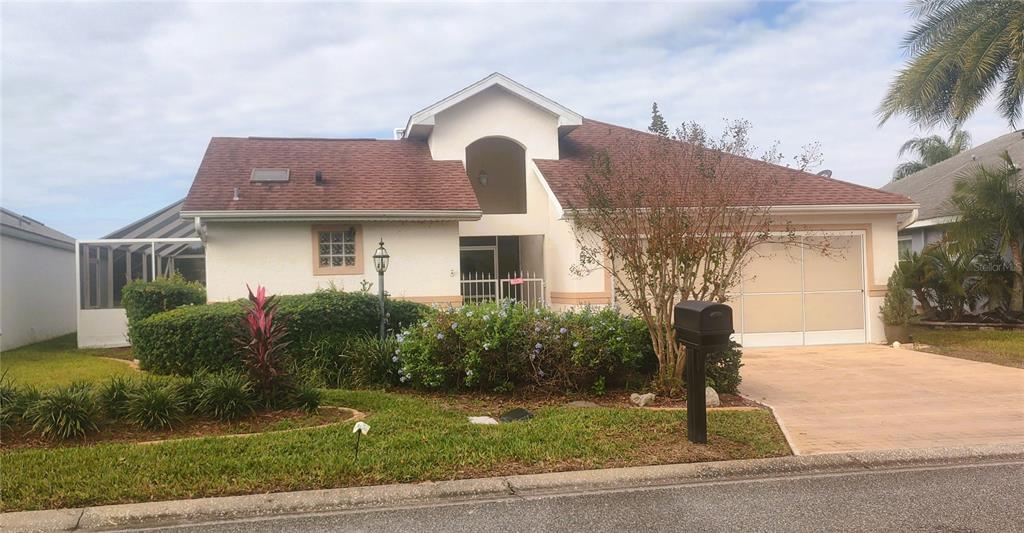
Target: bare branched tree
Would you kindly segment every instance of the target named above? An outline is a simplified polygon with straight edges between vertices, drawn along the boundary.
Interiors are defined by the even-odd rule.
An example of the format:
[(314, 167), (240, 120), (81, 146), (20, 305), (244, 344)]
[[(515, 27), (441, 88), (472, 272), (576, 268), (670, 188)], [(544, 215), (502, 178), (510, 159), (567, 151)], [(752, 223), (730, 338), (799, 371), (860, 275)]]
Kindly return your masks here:
[(578, 181), (578, 202), (568, 208), (581, 254), (576, 273), (605, 269), (615, 280), (616, 298), (644, 320), (649, 330), (660, 365), (658, 385), (664, 389), (675, 390), (682, 381), (685, 351), (676, 342), (672, 321), (673, 306), (682, 299), (726, 301), (728, 291), (739, 283), (742, 267), (754, 257), (754, 248), (763, 242), (799, 242), (792, 228), (771, 219), (770, 206), (783, 199), (799, 172), (775, 165), (782, 156), (774, 148), (755, 160), (745, 120), (730, 123), (721, 137), (713, 138), (697, 124), (685, 124), (670, 138), (630, 132), (613, 144), (616, 148), (592, 154), (591, 169)]

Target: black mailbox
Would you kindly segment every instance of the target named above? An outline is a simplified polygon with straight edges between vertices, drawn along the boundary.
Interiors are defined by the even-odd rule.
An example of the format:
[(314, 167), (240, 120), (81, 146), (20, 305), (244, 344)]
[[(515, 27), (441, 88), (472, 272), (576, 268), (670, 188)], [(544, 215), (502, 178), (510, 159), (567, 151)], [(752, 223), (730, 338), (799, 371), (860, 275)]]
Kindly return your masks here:
[(719, 303), (700, 301), (685, 301), (676, 305), (674, 309), (674, 325), (678, 340), (689, 347), (709, 349), (714, 349), (728, 346), (730, 336), (734, 333), (731, 307)]
[(734, 333), (731, 308), (724, 304), (702, 301), (683, 301), (674, 307), (674, 326), (677, 340), (686, 346), (685, 370), (687, 393), (687, 430), (689, 440), (696, 443), (707, 443), (707, 417), (705, 389), (707, 354), (728, 347), (731, 334)]

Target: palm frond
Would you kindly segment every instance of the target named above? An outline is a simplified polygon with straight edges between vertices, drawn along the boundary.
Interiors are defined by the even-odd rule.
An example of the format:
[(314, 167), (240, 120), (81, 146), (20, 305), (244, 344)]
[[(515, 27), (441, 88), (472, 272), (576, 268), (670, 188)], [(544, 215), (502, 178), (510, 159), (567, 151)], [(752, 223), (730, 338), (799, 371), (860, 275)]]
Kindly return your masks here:
[(909, 12), (918, 20), (905, 37), (903, 47), (912, 57), (892, 82), (876, 113), (882, 125), (895, 114), (904, 115), (920, 126), (929, 127), (942, 123), (954, 126), (964, 123), (997, 87), (1003, 86), (998, 93), (1000, 113), (1012, 124), (1020, 119), (1024, 81), (1020, 66), (1024, 59), (1024, 2), (1017, 0), (920, 0), (910, 4)]

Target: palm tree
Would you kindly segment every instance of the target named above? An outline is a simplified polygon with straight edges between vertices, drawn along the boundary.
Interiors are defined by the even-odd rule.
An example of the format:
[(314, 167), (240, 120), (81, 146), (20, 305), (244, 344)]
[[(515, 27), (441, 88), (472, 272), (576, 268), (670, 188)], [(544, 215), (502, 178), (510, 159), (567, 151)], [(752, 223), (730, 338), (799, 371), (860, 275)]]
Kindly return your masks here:
[(1024, 310), (1024, 234), (1024, 179), (1019, 168), (1011, 160), (1008, 153), (1003, 153), (1005, 166), (997, 169), (990, 169), (982, 166), (958, 181), (955, 185), (951, 201), (959, 210), (960, 216), (957, 222), (950, 227), (949, 235), (964, 247), (977, 247), (992, 239), (996, 238), (996, 249), (1001, 253), (1009, 253), (1013, 271), (1010, 310), (1018, 312)]
[(971, 135), (967, 132), (954, 128), (947, 140), (937, 135), (910, 139), (901, 146), (898, 156), (902, 157), (908, 153), (917, 153), (918, 160), (905, 162), (897, 166), (893, 174), (893, 181), (899, 180), (911, 174), (950, 158), (969, 148), (971, 144)]
[(952, 125), (962, 124), (979, 106), (990, 92), (998, 89), (999, 110), (1012, 126), (1021, 118), (1024, 93), (1024, 3), (1019, 0), (912, 0), (908, 9), (918, 22), (904, 38), (903, 50), (910, 55), (910, 60), (893, 81), (877, 112), (882, 124), (895, 114), (905, 115), (919, 126), (930, 127), (940, 123)]

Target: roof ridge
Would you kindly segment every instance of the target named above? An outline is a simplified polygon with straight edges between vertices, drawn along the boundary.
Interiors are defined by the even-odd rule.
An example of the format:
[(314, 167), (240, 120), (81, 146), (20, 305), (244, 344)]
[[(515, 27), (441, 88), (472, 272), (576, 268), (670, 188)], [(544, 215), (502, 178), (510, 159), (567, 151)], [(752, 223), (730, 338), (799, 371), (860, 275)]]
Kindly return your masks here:
[[(727, 152), (722, 152), (730, 156), (737, 157), (779, 169), (806, 175), (838, 184), (847, 185), (861, 189), (899, 197), (909, 200), (906, 196), (859, 184), (831, 177), (827, 177), (817, 173), (799, 169), (771, 162), (731, 153)], [(660, 135), (624, 126), (609, 123), (589, 118), (585, 118), (584, 120), (598, 124), (612, 127), (633, 132), (652, 137), (662, 138)], [(670, 138), (668, 140), (682, 144), (693, 144), (686, 141)]]
[(293, 141), (369, 141), (394, 142), (400, 140), (394, 139), (360, 138), (339, 138), (317, 137), (284, 137), (262, 136), (249, 136), (240, 139), (253, 140), (270, 140)]

